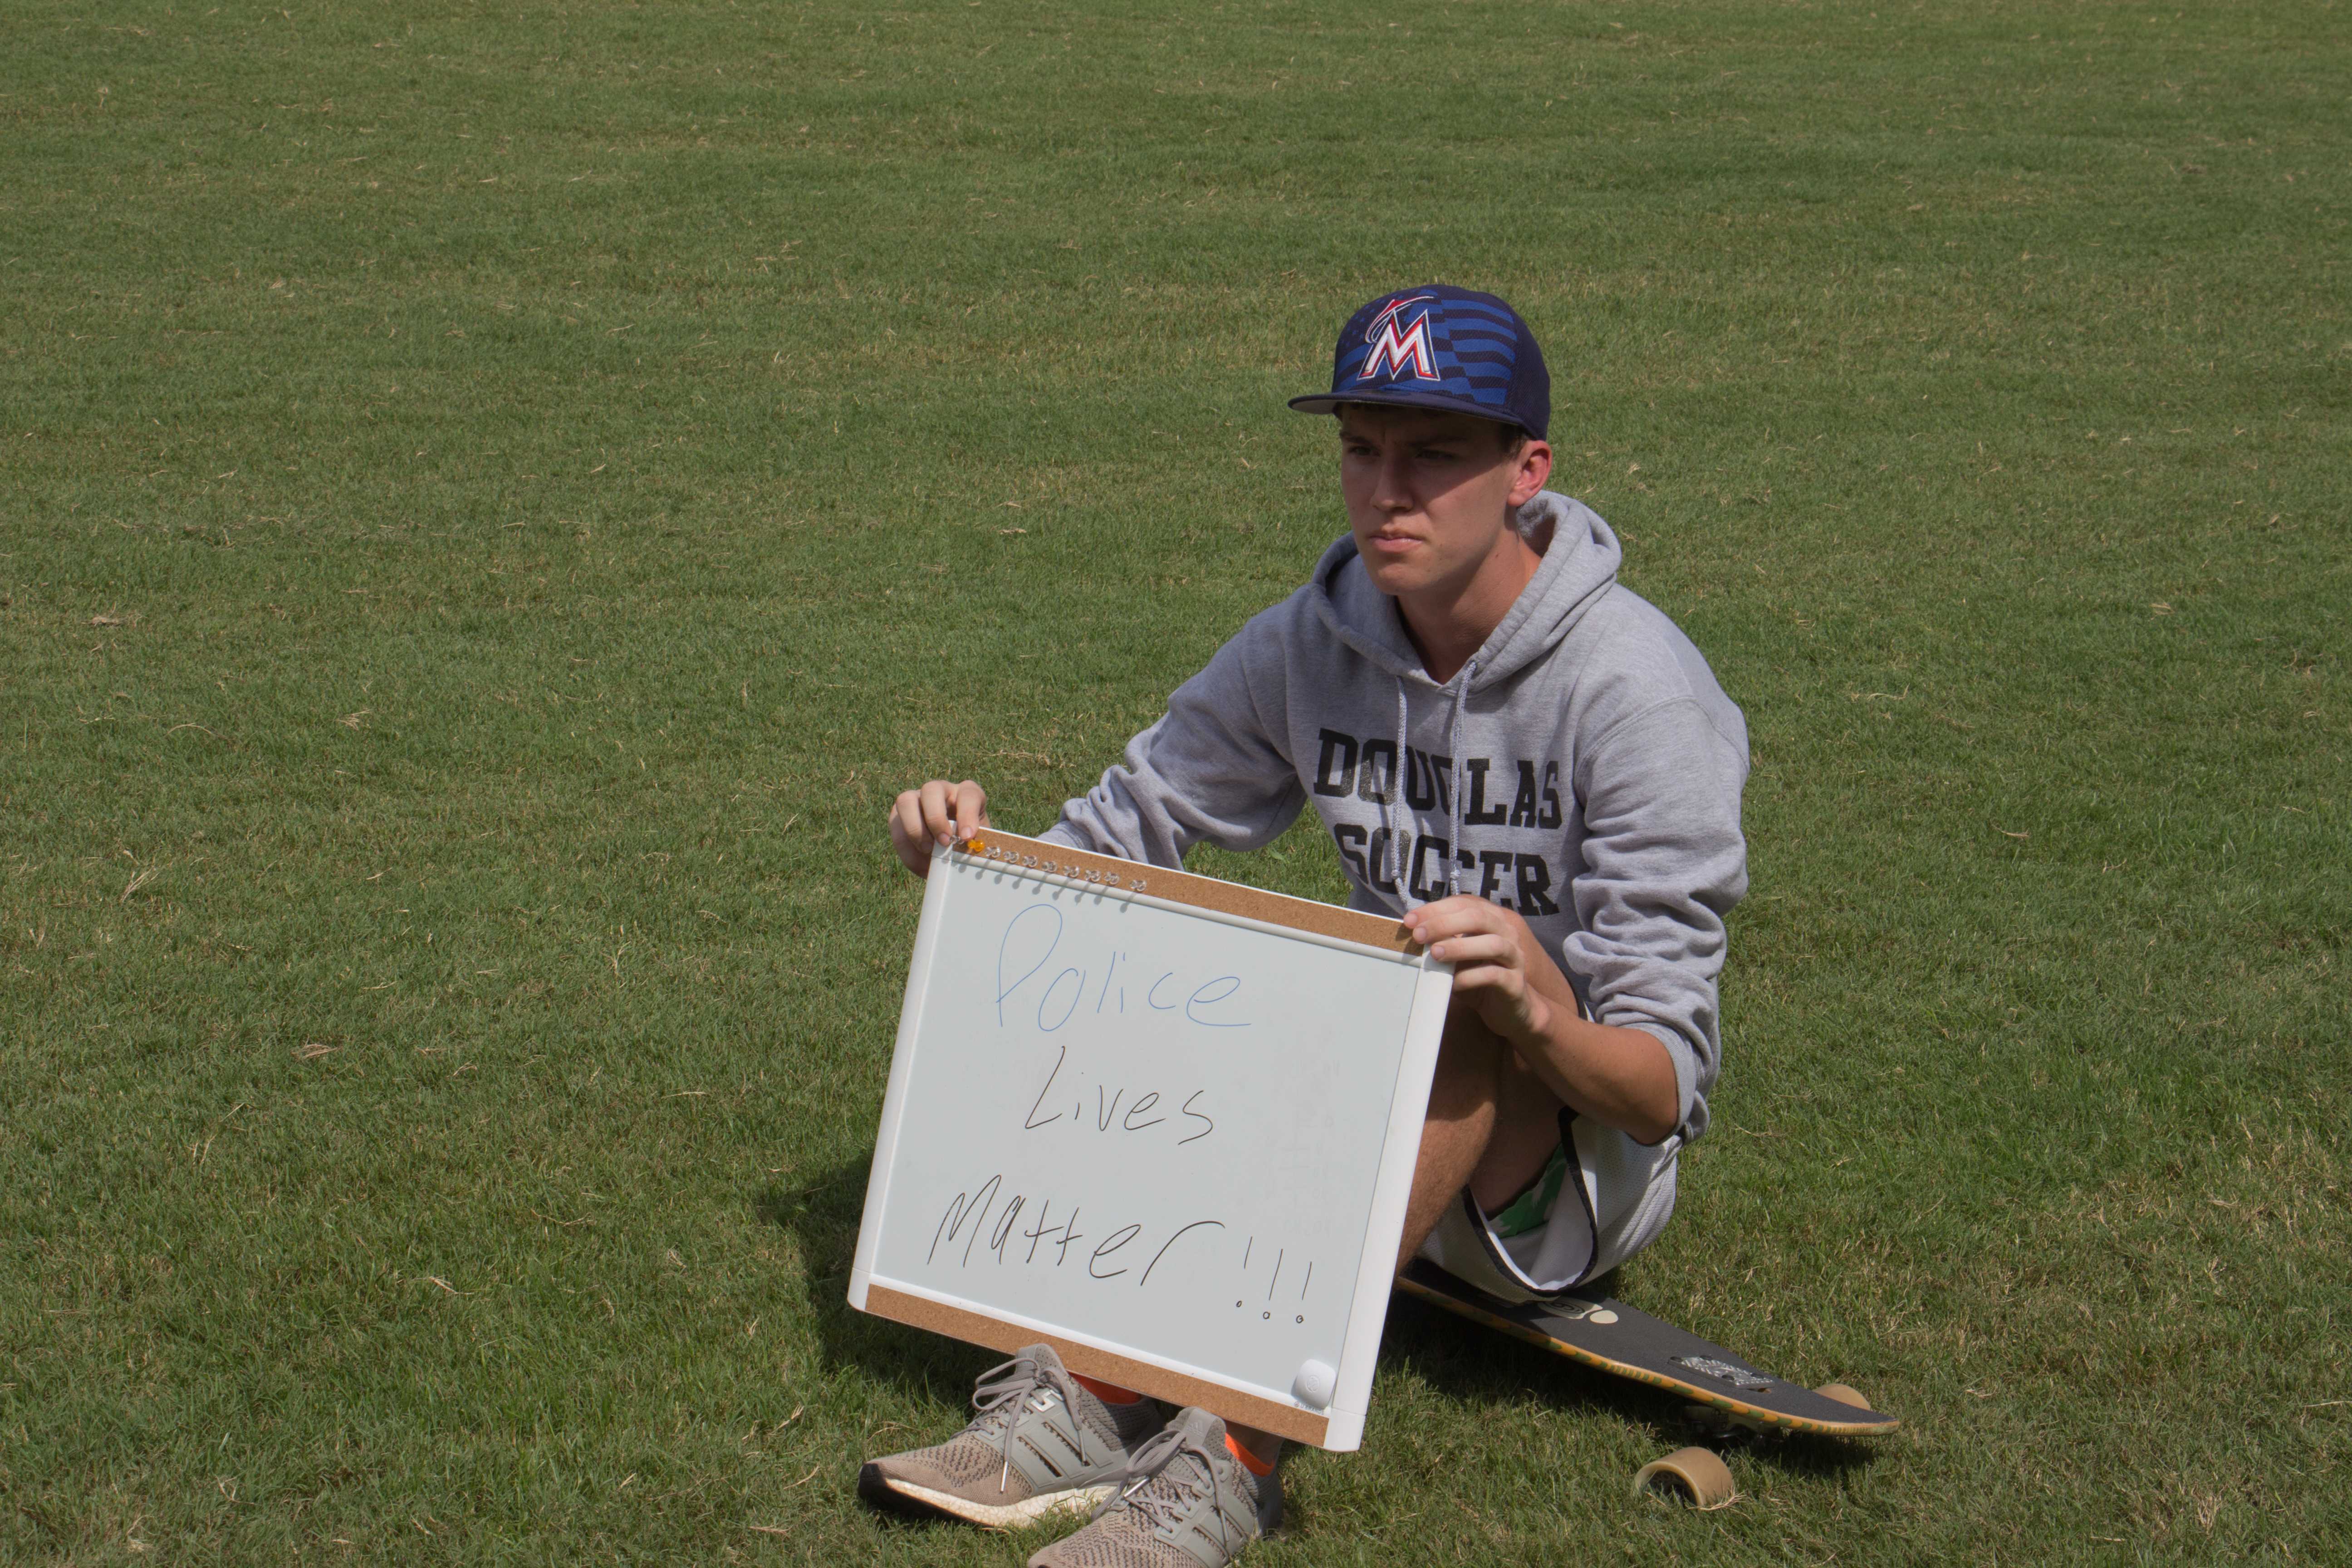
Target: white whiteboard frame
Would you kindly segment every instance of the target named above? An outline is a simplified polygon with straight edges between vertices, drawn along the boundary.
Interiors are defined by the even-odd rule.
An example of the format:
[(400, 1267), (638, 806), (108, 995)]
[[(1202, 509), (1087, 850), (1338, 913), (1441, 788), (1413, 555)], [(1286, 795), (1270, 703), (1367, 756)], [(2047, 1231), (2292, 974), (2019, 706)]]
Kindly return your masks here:
[(1001, 1350), (1050, 1342), (1071, 1370), (1318, 1447), (1345, 1452), (1360, 1446), (1433, 1073), (1452, 990), (1454, 966), (1431, 960), (1391, 919), (1101, 856), (992, 830), (982, 837), (983, 853), (967, 853), (964, 847), (935, 851), (936, 861), (959, 860), (1197, 918), (1411, 964), (1419, 973), (1403, 1026), (1404, 1037), (1337, 1373), (1328, 1406), (1310, 1405), (1292, 1393), (1249, 1385), (1136, 1345), (1105, 1340), (921, 1285), (877, 1275), (876, 1267), (930, 975), (955, 878), (940, 874), (928, 879), (847, 1293), (852, 1308)]

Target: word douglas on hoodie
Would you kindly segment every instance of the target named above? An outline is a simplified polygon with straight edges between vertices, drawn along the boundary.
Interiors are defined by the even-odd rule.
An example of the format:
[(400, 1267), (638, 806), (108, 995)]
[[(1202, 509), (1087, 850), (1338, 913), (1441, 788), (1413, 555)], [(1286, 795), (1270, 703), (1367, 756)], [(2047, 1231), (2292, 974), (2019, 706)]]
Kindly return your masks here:
[[(1446, 862), (1450, 857), (1465, 873), (1460, 888), (1529, 918), (1558, 914), (1551, 866), (1540, 853), (1490, 846), (1455, 847), (1444, 837), (1338, 820), (1332, 826), (1333, 838), (1349, 873), (1359, 884), (1392, 896), (1402, 889), (1423, 903), (1446, 896)], [(1312, 788), (1317, 796), (1379, 803), (1397, 800), (1412, 813), (1430, 812), (1447, 819), (1452, 812), (1454, 758), (1406, 746), (1400, 781), (1396, 743), (1382, 738), (1358, 738), (1326, 727), (1318, 731), (1319, 753)], [(1463, 761), (1462, 821), (1465, 826), (1528, 830), (1555, 839), (1563, 821), (1559, 762), (1469, 757)]]

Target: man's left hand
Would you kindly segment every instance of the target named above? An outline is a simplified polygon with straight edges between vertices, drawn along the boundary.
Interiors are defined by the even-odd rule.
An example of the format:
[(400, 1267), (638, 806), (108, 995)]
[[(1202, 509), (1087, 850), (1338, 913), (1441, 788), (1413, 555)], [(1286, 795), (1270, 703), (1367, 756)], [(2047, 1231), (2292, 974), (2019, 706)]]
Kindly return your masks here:
[(1565, 1007), (1570, 1019), (1579, 1016), (1571, 990), (1521, 915), (1473, 895), (1460, 895), (1412, 909), (1402, 918), (1409, 932), (1438, 960), (1454, 964), (1454, 993), (1473, 1005), (1486, 1026), (1523, 1052), (1541, 1047), (1553, 1030), (1555, 1010)]

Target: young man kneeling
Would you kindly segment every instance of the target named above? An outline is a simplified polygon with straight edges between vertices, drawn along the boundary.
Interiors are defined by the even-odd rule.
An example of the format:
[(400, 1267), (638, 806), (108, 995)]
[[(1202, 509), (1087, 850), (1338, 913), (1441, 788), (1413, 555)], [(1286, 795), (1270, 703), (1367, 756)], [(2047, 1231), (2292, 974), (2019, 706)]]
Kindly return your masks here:
[[(1717, 987), (1728, 913), (1747, 889), (1738, 805), (1748, 765), (1744, 721), (1697, 650), (1664, 614), (1616, 583), (1621, 547), (1606, 522), (1580, 503), (1548, 490), (1549, 380), (1535, 339), (1514, 310), (1495, 297), (1436, 284), (1384, 294), (1358, 310), (1339, 337), (1331, 389), (1290, 405), (1337, 416), (1349, 533), (1328, 549), (1306, 585), (1249, 622), (1044, 837), (1073, 847), (1174, 868), (1193, 843), (1243, 851), (1265, 846), (1311, 804), (1334, 838), (1359, 909), (1394, 914), (1456, 974), (1399, 1259), (1419, 1256), (1507, 1300), (1542, 1300), (1612, 1268), (1656, 1237), (1674, 1207), (1676, 1151), (1703, 1133), (1718, 1063)], [(1279, 1440), (1189, 1408), (1169, 1418), (1136, 1394), (1071, 1373), (1041, 1344), (982, 1377), (972, 1423), (943, 1445), (870, 1461), (859, 1484), (869, 1500), (1005, 1526), (1100, 1503), (1091, 1522), (1033, 1557), (1032, 1568), (1218, 1568), (1280, 1519)], [(987, 825), (982, 786), (934, 780), (897, 797), (889, 827), (902, 862), (925, 876), (931, 848)]]

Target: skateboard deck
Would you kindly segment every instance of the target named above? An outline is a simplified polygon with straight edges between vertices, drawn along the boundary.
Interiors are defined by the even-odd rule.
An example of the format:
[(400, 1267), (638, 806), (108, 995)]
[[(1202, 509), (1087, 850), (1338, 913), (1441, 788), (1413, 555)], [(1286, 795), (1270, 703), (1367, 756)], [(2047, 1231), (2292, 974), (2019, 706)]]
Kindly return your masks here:
[(1873, 1436), (1893, 1431), (1899, 1421), (1893, 1415), (1851, 1405), (1757, 1370), (1727, 1350), (1613, 1300), (1570, 1293), (1549, 1301), (1521, 1304), (1501, 1300), (1423, 1260), (1415, 1260), (1396, 1282), (1401, 1289), (1440, 1309), (1494, 1328), (1597, 1370), (1680, 1394), (1738, 1426), (1762, 1431), (1798, 1432), (1840, 1436)]

